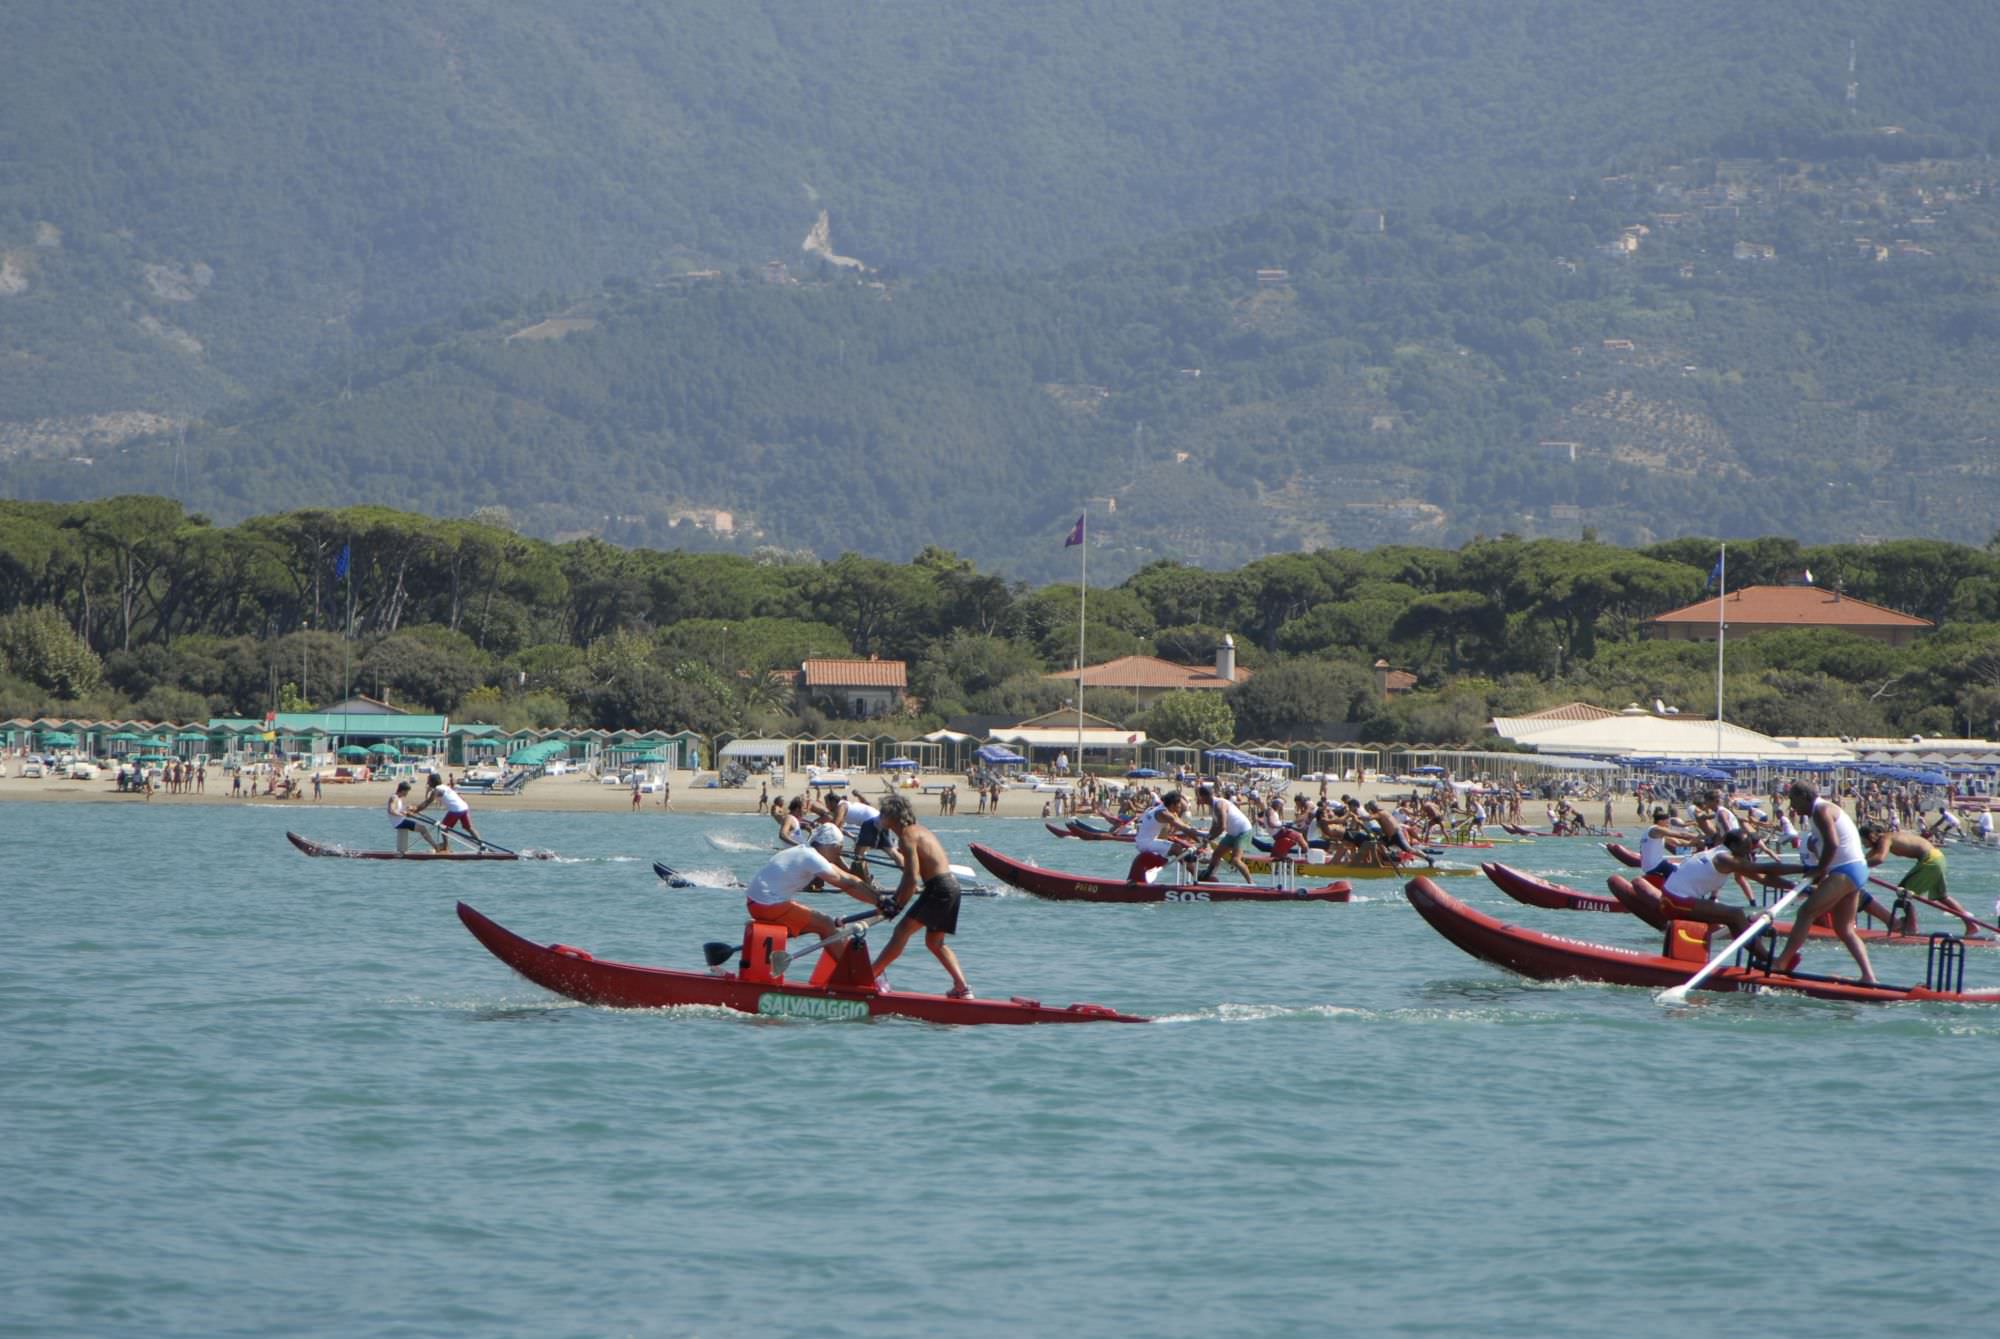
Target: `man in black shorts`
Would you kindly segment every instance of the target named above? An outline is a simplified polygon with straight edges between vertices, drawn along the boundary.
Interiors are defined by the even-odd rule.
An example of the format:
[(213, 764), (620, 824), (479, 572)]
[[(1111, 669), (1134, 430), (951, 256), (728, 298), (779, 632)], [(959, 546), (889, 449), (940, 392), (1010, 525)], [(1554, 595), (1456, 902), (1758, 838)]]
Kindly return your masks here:
[(912, 806), (899, 794), (883, 800), (877, 822), (896, 837), (903, 872), (897, 891), (882, 898), (884, 913), (909, 910), (875, 963), (877, 978), (899, 956), (920, 924), (926, 931), (925, 945), (945, 968), (954, 983), (949, 998), (972, 998), (972, 993), (947, 937), (956, 932), (961, 893), (943, 848), (934, 834), (916, 823)]

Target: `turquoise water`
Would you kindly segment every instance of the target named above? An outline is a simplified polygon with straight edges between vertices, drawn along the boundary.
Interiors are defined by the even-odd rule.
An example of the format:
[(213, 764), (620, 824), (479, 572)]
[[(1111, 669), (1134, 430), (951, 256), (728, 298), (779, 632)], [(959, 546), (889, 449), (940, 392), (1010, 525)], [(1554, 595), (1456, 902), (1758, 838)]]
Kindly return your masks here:
[[(1351, 905), (1080, 907), (1014, 898), (967, 900), (959, 953), (981, 994), (1095, 1001), (1165, 1019), (1146, 1027), (952, 1028), (607, 1011), (556, 1001), (489, 958), (451, 915), (461, 897), (523, 934), (631, 961), (698, 967), (701, 941), (736, 937), (740, 904), (725, 895), (664, 890), (648, 862), (747, 875), (769, 826), (749, 818), (489, 813), (487, 836), (572, 857), (561, 862), (427, 868), (302, 858), (282, 841), (285, 827), (362, 847), (383, 844), (374, 809), (181, 808), (153, 805), (0, 805), (9, 923), (0, 947), (0, 1333), (30, 1335), (1280, 1335), (1991, 1334), (1998, 1010), (1717, 997), (1671, 1012), (1638, 990), (1525, 984), (1471, 960), (1430, 932), (1386, 880)], [(969, 839), (1075, 870), (1120, 869), (1126, 848), (1056, 841), (1030, 821), (940, 819), (956, 859)], [(1609, 943), (1647, 942), (1631, 918), (1519, 908), (1476, 876), (1448, 886), (1507, 918)], [(1548, 840), (1484, 853), (1587, 888), (1616, 868), (1590, 843)], [(1980, 908), (2000, 889), (2000, 857), (1954, 853), (1957, 882)], [(918, 944), (892, 974), (904, 989), (940, 989), (945, 977)], [(1881, 950), (1885, 979), (1921, 976), (1920, 950)], [(1968, 984), (2000, 985), (1998, 952), (1974, 953)]]

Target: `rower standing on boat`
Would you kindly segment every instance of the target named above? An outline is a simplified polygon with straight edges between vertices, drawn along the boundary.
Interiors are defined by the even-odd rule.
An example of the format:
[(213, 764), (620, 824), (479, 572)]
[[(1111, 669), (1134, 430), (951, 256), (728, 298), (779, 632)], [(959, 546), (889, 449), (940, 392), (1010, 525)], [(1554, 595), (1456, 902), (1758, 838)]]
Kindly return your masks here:
[(903, 868), (897, 891), (881, 898), (883, 914), (908, 911), (875, 962), (877, 978), (902, 952), (920, 924), (925, 930), (925, 944), (951, 977), (953, 985), (947, 997), (966, 1000), (974, 996), (948, 939), (957, 929), (961, 890), (941, 844), (933, 833), (917, 824), (910, 802), (898, 795), (884, 800), (877, 822), (894, 837)]
[(443, 830), (458, 828), (482, 847), (486, 845), (473, 826), (470, 808), (455, 787), (444, 783), (439, 773), (431, 771), (427, 780), (427, 792), (423, 800), (409, 812), (413, 816), (420, 814), (435, 802), (442, 800), (446, 813), (439, 827)]
[(1372, 800), (1365, 803), (1364, 810), (1380, 830), (1381, 845), (1390, 855), (1385, 863), (1399, 864), (1406, 858), (1424, 858), (1421, 852), (1414, 847), (1400, 822), (1383, 806), (1377, 801)]
[[(814, 830), (807, 845), (792, 846), (775, 854), (746, 886), (746, 909), (752, 922), (781, 925), (793, 936), (811, 933), (824, 940), (834, 936), (837, 928), (833, 918), (793, 899), (818, 883), (834, 887), (869, 905), (879, 904), (875, 888), (841, 868), (836, 862), (845, 838), (838, 828), (824, 823)], [(836, 957), (846, 949), (845, 938), (828, 945), (827, 952)]]
[(1851, 817), (1834, 801), (1822, 798), (1811, 784), (1798, 780), (1787, 791), (1788, 806), (1804, 825), (1801, 843), (1802, 860), (1813, 888), (1796, 914), (1790, 934), (1774, 959), (1779, 971), (1792, 969), (1815, 921), (1820, 915), (1829, 913), (1833, 929), (1858, 964), (1865, 984), (1877, 984), (1865, 944), (1854, 931), (1859, 899), (1868, 877), (1866, 851)]
[(1213, 820), (1206, 838), (1212, 849), (1208, 866), (1197, 875), (1197, 882), (1212, 881), (1218, 865), (1226, 862), (1240, 874), (1243, 882), (1247, 884), (1254, 882), (1243, 858), (1243, 851), (1253, 837), (1254, 825), (1233, 800), (1217, 793), (1205, 782), (1197, 791), (1198, 799), (1212, 808)]
[(386, 811), (394, 830), (398, 855), (408, 855), (411, 833), (418, 833), (438, 854), (444, 852), (447, 842), (441, 836), (435, 839), (422, 830), (409, 809), (407, 798), (412, 786), (408, 781), (398, 783), (386, 806)]
[[(1927, 839), (1914, 833), (1895, 831), (1878, 821), (1860, 826), (1859, 832), (1867, 848), (1867, 864), (1871, 867), (1880, 866), (1891, 855), (1912, 859), (1916, 862), (1896, 885), (1900, 892), (1932, 901), (1960, 918), (1967, 936), (1977, 935), (1981, 926), (1947, 891), (1946, 855)], [(1899, 896), (1894, 912), (1903, 913), (1900, 922), (1892, 916), (1890, 923), (1893, 932), (1917, 935), (1915, 910), (1906, 896)]]

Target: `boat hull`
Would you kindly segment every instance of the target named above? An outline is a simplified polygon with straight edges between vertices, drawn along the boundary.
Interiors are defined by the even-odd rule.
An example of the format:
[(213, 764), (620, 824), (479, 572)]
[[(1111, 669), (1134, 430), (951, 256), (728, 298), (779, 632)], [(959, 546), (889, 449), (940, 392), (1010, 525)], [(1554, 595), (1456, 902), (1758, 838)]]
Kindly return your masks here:
[(1529, 875), (1497, 862), (1488, 862), (1479, 867), (1491, 882), (1510, 897), (1524, 904), (1547, 909), (1588, 911), (1610, 913), (1625, 913), (1628, 909), (1617, 899), (1587, 893)]
[[(1349, 879), (1406, 878), (1419, 872), (1434, 878), (1467, 876), (1477, 872), (1470, 868), (1430, 866), (1422, 861), (1406, 861), (1396, 865), (1337, 864), (1329, 863), (1294, 863), (1293, 870), (1296, 875), (1307, 878)], [(1253, 873), (1264, 874), (1272, 871), (1269, 857), (1245, 857), (1245, 864)]]
[(603, 961), (571, 947), (538, 944), (513, 933), (462, 902), (457, 905), (458, 918), (489, 952), (526, 979), (552, 992), (588, 1004), (618, 1008), (720, 1007), (755, 1015), (847, 1021), (884, 1017), (902, 1017), (947, 1024), (1022, 1024), (1150, 1021), (1096, 1005), (1080, 1004), (1059, 1008), (1016, 997), (1009, 1000), (955, 999), (940, 995), (818, 986), (792, 981), (752, 981), (730, 973), (714, 974)]
[(1093, 827), (1078, 820), (1071, 820), (1067, 825), (1067, 831), (1061, 834), (1087, 841), (1112, 842), (1131, 844), (1135, 842), (1136, 836), (1131, 832), (1120, 833)]
[[(1657, 954), (1596, 944), (1550, 935), (1500, 921), (1453, 898), (1435, 883), (1420, 877), (1407, 884), (1404, 892), (1417, 911), (1440, 935), (1473, 957), (1535, 980), (1573, 980), (1656, 989), (1685, 984), (1703, 965)], [(1698, 988), (1718, 992), (1781, 992), (1860, 1003), (1942, 1002), (2000, 1004), (2000, 991), (1936, 991), (1920, 986), (1905, 987), (1873, 986), (1839, 978), (1766, 972), (1752, 967), (1724, 966)]]
[(450, 850), (439, 854), (428, 850), (405, 853), (394, 851), (357, 851), (311, 840), (287, 831), (287, 840), (305, 855), (313, 857), (378, 860), (404, 860), (431, 863), (461, 861), (517, 861), (522, 858), (514, 853)]
[(1345, 902), (1351, 900), (1351, 886), (1343, 881), (1298, 889), (1214, 883), (1131, 883), (1122, 879), (1058, 872), (1013, 859), (975, 842), (969, 847), (974, 858), (1000, 881), (1046, 900), (1125, 903), (1196, 902)]

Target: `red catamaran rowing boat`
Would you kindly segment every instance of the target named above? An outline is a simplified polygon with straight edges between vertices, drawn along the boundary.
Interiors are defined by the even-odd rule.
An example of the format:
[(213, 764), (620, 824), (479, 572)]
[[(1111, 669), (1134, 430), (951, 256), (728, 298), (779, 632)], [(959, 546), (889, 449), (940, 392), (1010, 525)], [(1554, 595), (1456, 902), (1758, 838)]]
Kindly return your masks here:
[(1011, 858), (975, 842), (969, 847), (974, 858), (1002, 882), (1047, 900), (1135, 903), (1168, 902), (1348, 902), (1351, 898), (1351, 885), (1345, 881), (1301, 888), (1213, 883), (1131, 883), (1125, 879), (1057, 872)]
[[(1614, 874), (1607, 879), (1608, 886), (1622, 907), (1655, 929), (1664, 929), (1672, 917), (1656, 886), (1647, 879), (1628, 879)], [(1856, 934), (1866, 943), (1923, 947), (1929, 944), (1931, 937), (1928, 933), (1910, 934), (1893, 933), (1883, 928), (1856, 925)], [(1828, 917), (1823, 916), (1809, 928), (1809, 937), (1816, 939), (1837, 939)], [(2000, 938), (1982, 935), (1961, 938), (1968, 947), (1991, 948), (2000, 947)], [(1790, 934), (1791, 922), (1778, 922), (1774, 927), (1777, 935)]]
[[(1666, 931), (1665, 952), (1653, 953), (1596, 944), (1547, 934), (1500, 921), (1453, 898), (1434, 882), (1420, 876), (1404, 887), (1408, 900), (1435, 930), (1470, 955), (1534, 980), (1587, 980), (1607, 984), (1660, 988), (1686, 984), (1707, 962), (1708, 927), (1673, 921)], [(1701, 989), (1725, 992), (1779, 991), (1835, 1000), (1870, 1003), (1941, 1002), (2000, 1004), (2000, 990), (1966, 991), (1962, 988), (1963, 954), (1956, 941), (1941, 935), (1932, 945), (1924, 986), (1868, 986), (1857, 980), (1796, 972), (1776, 973), (1742, 965), (1723, 967), (1701, 984)]]
[(884, 990), (875, 980), (865, 940), (854, 940), (838, 959), (824, 954), (810, 981), (787, 980), (772, 958), (787, 942), (781, 927), (752, 924), (746, 928), (746, 964), (739, 972), (699, 972), (639, 966), (602, 960), (580, 949), (564, 945), (541, 945), (511, 932), (461, 901), (456, 912), (469, 931), (496, 957), (536, 985), (584, 1003), (618, 1008), (723, 1007), (750, 1014), (833, 1020), (898, 1017), (953, 1024), (1019, 1024), (1151, 1021), (1092, 1003), (1057, 1008), (1019, 997), (1008, 1000), (954, 999), (945, 996)]

